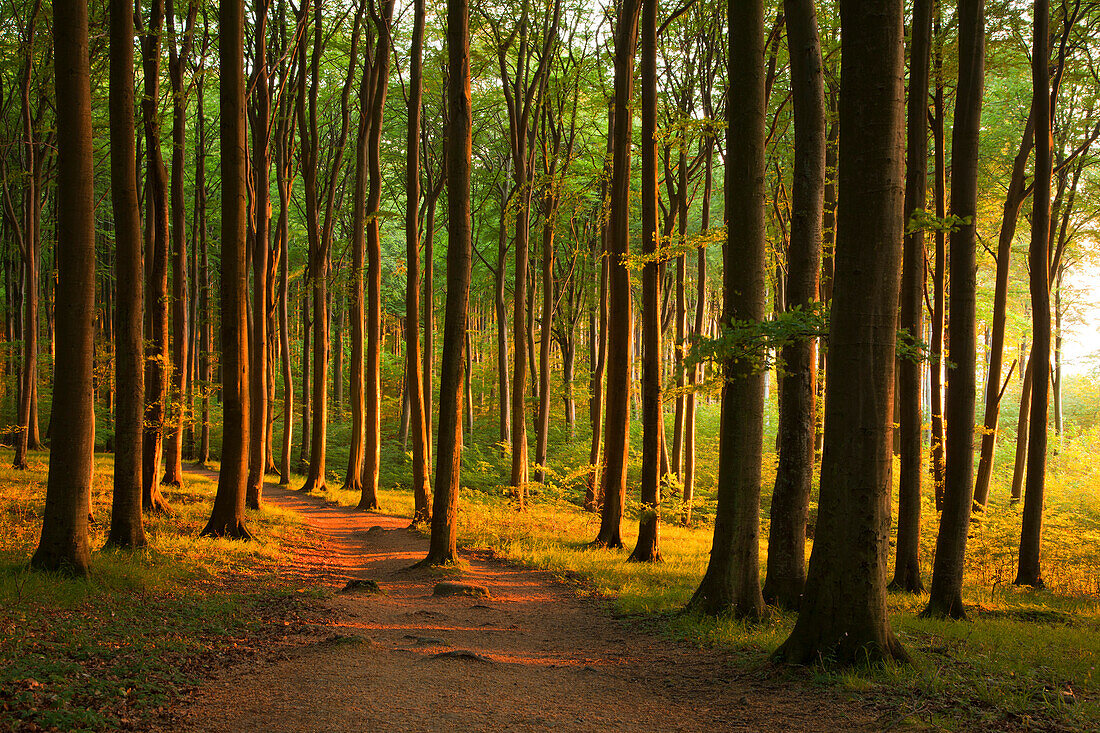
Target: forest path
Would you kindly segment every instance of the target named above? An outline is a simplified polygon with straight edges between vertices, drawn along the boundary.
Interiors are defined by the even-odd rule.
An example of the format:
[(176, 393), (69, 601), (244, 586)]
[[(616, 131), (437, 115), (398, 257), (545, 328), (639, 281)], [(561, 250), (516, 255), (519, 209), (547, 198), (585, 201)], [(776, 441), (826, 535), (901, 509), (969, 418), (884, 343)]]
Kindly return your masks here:
[[(300, 548), (284, 571), (339, 591), (351, 577), (376, 580), (382, 593), (339, 592), (325, 602), (329, 626), (300, 644), (248, 665), (239, 665), (199, 689), (171, 726), (174, 731), (528, 731), (552, 729), (574, 731), (878, 731), (894, 722), (836, 690), (801, 682), (768, 666), (746, 670), (726, 654), (685, 645), (645, 630), (637, 619), (613, 619), (599, 600), (583, 596), (550, 573), (513, 566), (482, 553), (462, 552), (466, 565), (460, 574), (407, 569), (426, 554), (427, 540), (408, 528), (408, 519), (363, 512), (269, 484), (265, 488), (265, 500), (298, 513), (314, 531), (314, 545)], [(432, 596), (435, 584), (448, 579), (488, 587), (490, 598)]]

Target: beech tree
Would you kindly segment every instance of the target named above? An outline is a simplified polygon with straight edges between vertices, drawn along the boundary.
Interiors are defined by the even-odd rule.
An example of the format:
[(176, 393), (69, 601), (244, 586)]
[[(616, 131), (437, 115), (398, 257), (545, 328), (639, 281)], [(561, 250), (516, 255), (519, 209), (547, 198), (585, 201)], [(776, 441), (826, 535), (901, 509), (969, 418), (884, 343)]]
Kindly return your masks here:
[(462, 445), (463, 376), (472, 258), (472, 242), (470, 196), (470, 172), (472, 153), (472, 116), (470, 74), (469, 17), (468, 0), (447, 0), (447, 6), (448, 108), (446, 172), (449, 229), (447, 263), (447, 292), (440, 379), (438, 438), (436, 454), (435, 492), (433, 500), (429, 551), (422, 563), (428, 565), (453, 563), (457, 556), (457, 517)]
[(607, 259), (608, 302), (605, 400), (604, 456), (601, 469), (602, 505), (600, 529), (592, 545), (610, 548), (622, 547), (621, 523), (626, 493), (629, 435), (632, 338), (630, 281), (626, 262), (629, 240), (630, 145), (633, 121), (631, 109), (634, 65), (641, 5), (639, 0), (623, 0), (615, 28), (613, 124), (611, 140), (612, 166), (610, 190)]
[[(932, 0), (919, 0), (914, 6), (914, 19), (910, 45), (909, 84), (907, 106), (905, 214), (908, 229), (903, 244), (900, 317), (900, 327), (915, 341), (923, 336), (924, 291), (926, 280), (924, 229), (911, 225), (915, 212), (923, 212), (927, 193), (928, 83), (932, 22)], [(898, 425), (900, 454), (899, 501), (895, 571), (891, 587), (913, 593), (924, 591), (919, 566), (919, 546), (922, 484), (924, 468), (923, 454), (921, 389), (922, 369), (920, 362), (912, 355), (903, 355), (898, 361)]]
[[(723, 324), (731, 329), (737, 322), (760, 323), (765, 316), (765, 118), (764, 21), (762, 0), (729, 1), (727, 15), (729, 42), (729, 102), (726, 108), (725, 212), (727, 231), (723, 280)], [(718, 504), (710, 558), (706, 572), (687, 607), (709, 615), (732, 613), (740, 618), (759, 619), (765, 611), (759, 576), (760, 489), (763, 442), (764, 373), (759, 365), (732, 355), (723, 362), (722, 420), (719, 437)]]
[(959, 74), (952, 141), (951, 211), (956, 223), (951, 233), (949, 270), (950, 286), (948, 334), (950, 358), (954, 365), (946, 395), (946, 425), (944, 498), (928, 605), (924, 615), (965, 618), (962, 597), (963, 564), (972, 503), (973, 481), (973, 438), (976, 380), (976, 262), (977, 168), (984, 76), (985, 43), (984, 0), (969, 0), (960, 3), (959, 26)]
[(217, 489), (210, 519), (202, 531), (202, 535), (247, 539), (251, 536), (245, 525), (246, 482), (249, 463), (250, 396), (247, 327), (247, 277), (246, 254), (247, 201), (245, 116), (247, 101), (244, 72), (244, 13), (242, 0), (219, 0), (220, 131), (222, 191), (221, 214), (221, 256), (222, 276), (221, 299), (221, 389), (223, 412), (222, 454)]
[(93, 390), (94, 328), (96, 282), (94, 169), (88, 29), (88, 4), (79, 0), (54, 0), (53, 9), (54, 74), (57, 106), (58, 196), (66, 203), (58, 209), (58, 287), (56, 293), (56, 371), (53, 399), (53, 415), (68, 417), (51, 421), (52, 439), (41, 540), (30, 564), (37, 569), (86, 575), (90, 564), (88, 529), (95, 427)]
[(142, 520), (142, 421), (144, 406), (142, 313), (143, 269), (140, 214), (137, 186), (135, 146), (133, 41), (134, 35), (133, 4), (127, 0), (112, 0), (110, 7), (110, 81), (109, 92), (111, 143), (111, 197), (115, 228), (115, 276), (118, 293), (115, 310), (115, 441), (111, 524), (107, 542), (109, 546), (124, 548), (138, 547), (146, 544)]
[[(811, 0), (789, 0), (783, 4), (791, 63), (791, 81), (795, 120), (795, 157), (786, 296), (788, 306), (811, 309), (817, 301), (820, 271), (825, 172), (825, 105), (821, 50), (815, 9)], [(781, 354), (779, 448), (779, 461), (771, 507), (767, 573), (763, 591), (765, 601), (788, 608), (798, 608), (805, 579), (805, 540), (814, 461), (816, 374), (817, 359), (815, 339), (804, 338), (785, 345)]]
[(907, 653), (891, 630), (886, 603), (886, 570), (889, 530), (889, 488), (891, 479), (894, 370), (904, 208), (902, 159), (904, 34), (902, 1), (841, 0), (841, 69), (837, 231), (834, 265), (820, 496), (815, 536), (799, 616), (791, 635), (776, 651), (776, 659), (806, 665), (826, 656), (844, 664), (879, 659), (908, 659)]

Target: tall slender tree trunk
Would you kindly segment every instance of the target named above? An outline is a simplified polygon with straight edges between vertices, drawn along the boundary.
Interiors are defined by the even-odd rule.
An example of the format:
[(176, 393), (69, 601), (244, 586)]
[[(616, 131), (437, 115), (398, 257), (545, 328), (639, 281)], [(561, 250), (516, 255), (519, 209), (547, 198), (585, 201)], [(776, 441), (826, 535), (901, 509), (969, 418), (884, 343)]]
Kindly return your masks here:
[[(761, 322), (765, 316), (765, 76), (763, 62), (765, 32), (762, 0), (730, 1), (727, 6), (731, 103), (727, 104), (725, 195), (727, 238), (725, 255), (723, 321), (731, 326), (735, 321)], [(760, 495), (765, 375), (757, 366), (729, 356), (723, 363), (725, 382), (722, 395), (722, 418), (719, 437), (718, 504), (708, 569), (687, 607), (709, 615), (731, 613), (741, 618), (758, 619), (765, 611), (759, 576)]]
[[(921, 398), (922, 366), (919, 360), (904, 354), (897, 363), (899, 399), (898, 433), (900, 444), (899, 502), (895, 567), (891, 588), (919, 594), (924, 588), (920, 575), (919, 556), (922, 481), (924, 477)], [(914, 19), (910, 47), (910, 68), (907, 112), (905, 216), (908, 223), (916, 211), (923, 211), (926, 203), (927, 177), (928, 84), (931, 40), (933, 0), (918, 0), (914, 6)], [(926, 275), (924, 230), (919, 228), (906, 234), (904, 239), (899, 326), (916, 342), (924, 338), (923, 316)]]
[(1033, 96), (1032, 105), (1035, 122), (1035, 176), (1032, 211), (1032, 226), (1029, 260), (1033, 342), (1031, 352), (1032, 379), (1027, 452), (1027, 472), (1024, 490), (1023, 522), (1020, 543), (1018, 571), (1014, 584), (1042, 588), (1045, 584), (1041, 574), (1040, 557), (1045, 481), (1051, 338), (1050, 273), (1050, 256), (1052, 149), (1052, 104), (1050, 100), (1049, 59), (1049, 0), (1034, 0), (1032, 67)]
[(433, 505), (429, 551), (423, 563), (429, 565), (453, 563), (457, 556), (457, 517), (462, 445), (462, 382), (472, 259), (472, 243), (470, 193), (470, 174), (472, 151), (472, 109), (471, 104), (468, 0), (447, 0), (448, 112), (446, 169), (449, 231), (446, 308), (442, 360), (440, 372), (439, 435), (436, 453), (436, 484)]
[(223, 425), (223, 441), (218, 486), (210, 518), (202, 535), (249, 539), (250, 535), (244, 524), (249, 451), (250, 403), (247, 332), (247, 277), (246, 254), (247, 200), (245, 118), (247, 101), (244, 73), (244, 13), (242, 0), (219, 0), (219, 52), (222, 202), (221, 221), (221, 358)]
[(367, 203), (367, 346), (365, 360), (365, 445), (362, 490), (359, 509), (378, 509), (377, 489), (381, 457), (381, 319), (382, 315), (381, 292), (382, 267), (380, 225), (379, 219), (382, 181), (380, 144), (388, 83), (391, 48), (390, 25), (394, 0), (386, 0), (382, 5), (380, 15), (372, 11), (378, 35), (372, 79), (373, 85), (370, 130), (366, 154), (369, 177), (369, 189)]
[(149, 222), (146, 232), (151, 236), (146, 243), (147, 260), (146, 317), (146, 386), (145, 432), (143, 443), (143, 507), (145, 511), (165, 511), (169, 507), (159, 488), (168, 382), (169, 352), (169, 332), (168, 312), (169, 196), (167, 174), (161, 153), (159, 109), (161, 37), (164, 24), (164, 0), (153, 0), (145, 35), (142, 40), (145, 93), (142, 104), (146, 143), (146, 182)]
[(947, 386), (944, 496), (928, 605), (923, 614), (932, 617), (965, 618), (962, 591), (965, 551), (973, 498), (973, 435), (975, 416), (976, 366), (976, 227), (978, 184), (978, 152), (984, 79), (985, 37), (984, 0), (965, 0), (959, 7), (959, 72), (952, 142), (951, 212), (963, 222), (952, 231), (950, 242), (950, 291), (948, 337), (953, 370)]
[(111, 139), (111, 193), (115, 240), (115, 275), (118, 298), (114, 313), (115, 389), (116, 394), (112, 515), (107, 545), (125, 549), (144, 546), (146, 541), (141, 512), (142, 480), (142, 419), (144, 410), (142, 304), (143, 293), (140, 203), (137, 188), (134, 111), (133, 4), (127, 0), (112, 0), (109, 9), (110, 33), (110, 69), (109, 104)]
[(657, 0), (642, 0), (640, 28), (641, 59), (640, 78), (642, 103), (641, 134), (642, 250), (650, 258), (644, 264), (642, 274), (642, 396), (643, 404), (642, 427), (641, 506), (637, 544), (629, 559), (644, 562), (660, 562), (660, 495), (661, 447), (663, 442), (661, 361), (663, 356), (661, 342), (659, 265), (654, 258), (658, 249), (658, 206), (656, 118), (657, 104)]
[(494, 284), (494, 304), (497, 328), (497, 371), (499, 395), (498, 421), (500, 444), (510, 444), (511, 426), (510, 384), (508, 361), (508, 332), (505, 289), (508, 244), (507, 239), (507, 210), (508, 196), (507, 185), (502, 183), (500, 187), (500, 217), (499, 221), (497, 255)]
[(211, 430), (210, 399), (214, 379), (213, 356), (214, 352), (213, 317), (207, 232), (207, 203), (205, 186), (206, 132), (204, 106), (204, 75), (200, 70), (196, 84), (197, 110), (196, 124), (197, 128), (197, 142), (195, 180), (195, 203), (198, 222), (198, 244), (200, 255), (198, 279), (199, 311), (202, 315), (199, 339), (201, 346), (200, 372), (202, 376), (200, 437), (196, 461), (201, 466), (210, 461), (210, 436)]
[(349, 274), (351, 335), (350, 373), (351, 425), (348, 462), (343, 489), (361, 494), (363, 489), (363, 459), (366, 435), (364, 408), (366, 396), (364, 365), (364, 267), (366, 248), (367, 148), (369, 144), (373, 80), (371, 73), (371, 55), (365, 53), (359, 91), (360, 101), (360, 114), (355, 152), (355, 173), (352, 206), (353, 221), (351, 250), (352, 266)]
[(410, 90), (407, 109), (407, 122), (406, 148), (410, 153), (406, 168), (406, 217), (405, 221), (407, 278), (406, 295), (406, 367), (410, 409), (413, 464), (414, 525), (430, 521), (430, 498), (426, 425), (419, 322), (420, 300), (419, 295), (420, 279), (418, 210), (420, 197), (419, 141), (421, 132), (422, 82), (422, 64), (425, 18), (425, 0), (414, 0), (414, 24), (410, 57)]
[[(608, 205), (608, 188), (606, 183), (601, 186), (601, 195), (598, 249), (595, 253), (596, 259), (600, 264), (599, 287), (598, 322), (595, 327), (597, 344), (590, 385), (589, 415), (592, 431), (589, 459), (591, 470), (586, 487), (583, 503), (585, 509), (593, 512), (599, 510), (603, 501), (603, 481), (606, 474), (601, 454), (603, 446), (602, 417), (605, 400), (605, 376), (607, 360), (609, 313), (610, 218), (604, 216)], [(608, 107), (607, 147), (605, 157), (605, 181), (609, 179), (614, 149), (614, 119), (615, 103), (612, 99)]]
[[(946, 235), (942, 228), (936, 230), (932, 282), (932, 322), (930, 327), (931, 453), (934, 499), (938, 511), (943, 509), (945, 484), (943, 382), (946, 353), (944, 339), (946, 308), (946, 293), (945, 289), (947, 260)], [(932, 130), (934, 141), (934, 198), (937, 219), (943, 220), (946, 215), (946, 174), (944, 121), (945, 116), (940, 7), (938, 2), (934, 14), (933, 74), (935, 86)]]
[(58, 276), (56, 328), (57, 353), (53, 402), (54, 415), (69, 417), (51, 422), (53, 430), (41, 540), (31, 562), (34, 568), (85, 575), (91, 565), (88, 533), (95, 427), (93, 385), (95, 289), (95, 218), (94, 169), (87, 3), (77, 0), (54, 0), (53, 5), (54, 64), (57, 107), (58, 197), (66, 203), (58, 209)]
[(1019, 151), (1014, 161), (1003, 208), (1001, 227), (998, 237), (993, 316), (986, 382), (985, 405), (980, 454), (974, 493), (975, 507), (984, 507), (988, 502), (999, 416), (1001, 376), (1003, 363), (1005, 325), (1006, 327), (1011, 248), (1015, 235), (1019, 212), (1026, 197), (1025, 178), (1028, 159), (1034, 143), (1034, 109), (1028, 119)]
[(280, 360), (283, 394), (283, 429), (278, 470), (280, 474), (280, 485), (289, 485), (290, 481), (293, 425), (294, 390), (291, 358), (289, 316), (289, 227), (290, 153), (288, 149), (291, 137), (290, 107), (282, 109), (276, 147), (276, 172), (280, 211), (277, 227), (277, 236), (280, 249), (279, 266), (278, 311)]
[(623, 0), (616, 29), (614, 60), (614, 98), (608, 244), (605, 257), (608, 261), (608, 301), (605, 406), (605, 442), (602, 478), (603, 498), (600, 529), (593, 543), (596, 547), (622, 548), (621, 525), (626, 492), (629, 432), (632, 352), (632, 337), (630, 281), (625, 259), (628, 254), (629, 232), (630, 144), (632, 136), (632, 118), (633, 76), (641, 5), (639, 0)]
[(841, 0), (843, 68), (841, 72), (837, 234), (830, 329), (824, 445), (818, 518), (806, 585), (797, 622), (789, 638), (776, 650), (777, 659), (807, 665), (826, 657), (845, 665), (884, 659), (907, 660), (907, 654), (891, 630), (886, 601), (886, 570), (888, 553), (894, 374), (902, 237), (904, 228), (902, 131), (904, 124), (904, 9), (902, 0)]
[[(769, 602), (788, 608), (798, 608), (805, 580), (805, 547), (810, 491), (813, 478), (817, 355), (815, 338), (804, 338), (784, 346), (780, 356), (784, 368), (779, 378), (779, 460), (771, 507), (767, 573), (762, 595)], [(791, 56), (795, 128), (795, 168), (793, 180), (787, 280), (787, 306), (809, 310), (817, 303), (821, 260), (822, 218), (825, 172), (825, 118), (824, 81), (816, 16), (813, 0), (786, 0), (784, 8), (789, 47), (797, 50)]]
[(252, 239), (251, 257), (253, 281), (249, 376), (250, 397), (249, 468), (246, 491), (246, 503), (249, 508), (260, 508), (267, 455), (268, 365), (269, 343), (267, 307), (270, 212), (270, 138), (271, 97), (267, 51), (267, 20), (269, 0), (258, 0), (253, 6), (255, 17), (253, 33), (255, 43), (251, 84), (253, 88), (252, 101), (248, 114), (251, 130), (252, 156), (250, 174), (252, 178)]
[(189, 3), (180, 40), (176, 26), (176, 10), (174, 0), (169, 0), (167, 19), (169, 35), (169, 74), (173, 98), (172, 146), (170, 206), (171, 210), (170, 242), (172, 257), (172, 359), (171, 384), (165, 442), (165, 471), (160, 483), (177, 486), (182, 483), (183, 430), (185, 417), (184, 398), (188, 389), (188, 306), (185, 177), (187, 110), (187, 97), (184, 85), (184, 68), (189, 62), (197, 4)]

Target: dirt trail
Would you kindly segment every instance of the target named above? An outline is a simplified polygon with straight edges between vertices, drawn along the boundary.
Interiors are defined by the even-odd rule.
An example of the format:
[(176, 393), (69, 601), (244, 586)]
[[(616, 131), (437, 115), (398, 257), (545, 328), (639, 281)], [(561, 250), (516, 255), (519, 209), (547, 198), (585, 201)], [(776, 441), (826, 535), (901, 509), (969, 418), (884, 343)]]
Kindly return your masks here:
[[(370, 578), (380, 584), (382, 594), (338, 593), (327, 604), (331, 628), (259, 663), (235, 668), (203, 687), (171, 727), (175, 731), (527, 731), (552, 729), (574, 731), (877, 731), (892, 723), (837, 691), (798, 681), (769, 667), (747, 671), (722, 654), (683, 645), (638, 628), (638, 621), (613, 619), (601, 602), (583, 596), (548, 573), (519, 568), (481, 554), (463, 553), (470, 566), (459, 577), (406, 569), (426, 554), (427, 540), (407, 529), (408, 519), (365, 513), (269, 485), (266, 500), (301, 514), (320, 539), (314, 547), (304, 549), (284, 571), (339, 589), (351, 578)], [(488, 587), (491, 598), (433, 597), (433, 585), (443, 580), (459, 580)]]

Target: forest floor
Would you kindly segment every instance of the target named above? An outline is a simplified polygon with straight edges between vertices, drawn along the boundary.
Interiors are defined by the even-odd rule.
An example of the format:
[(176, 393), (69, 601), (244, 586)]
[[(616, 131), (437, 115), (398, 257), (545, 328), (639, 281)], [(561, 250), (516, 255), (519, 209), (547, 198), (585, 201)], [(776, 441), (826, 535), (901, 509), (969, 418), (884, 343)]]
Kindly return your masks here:
[[(477, 730), (676, 731), (710, 730), (807, 731), (913, 730), (905, 717), (858, 699), (851, 691), (815, 684), (766, 663), (747, 668), (719, 650), (701, 648), (660, 634), (638, 617), (615, 617), (608, 603), (575, 580), (512, 565), (484, 551), (462, 552), (463, 561), (451, 570), (409, 570), (427, 551), (427, 539), (408, 527), (409, 519), (368, 513), (268, 484), (265, 500), (300, 516), (312, 531), (286, 553), (281, 573), (300, 582), (311, 582), (332, 590), (313, 617), (322, 620), (250, 661), (219, 671), (162, 725), (165, 731)], [(488, 588), (489, 597), (433, 596), (434, 585), (443, 581), (458, 581)], [(378, 592), (343, 590), (352, 579), (376, 581)]]

